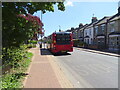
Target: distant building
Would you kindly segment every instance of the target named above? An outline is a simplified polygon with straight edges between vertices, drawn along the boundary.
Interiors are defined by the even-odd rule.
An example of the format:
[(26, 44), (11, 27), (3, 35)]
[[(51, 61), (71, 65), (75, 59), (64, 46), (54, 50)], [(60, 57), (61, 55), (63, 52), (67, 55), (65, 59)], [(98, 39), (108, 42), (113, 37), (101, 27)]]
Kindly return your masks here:
[(80, 38), (82, 35), (82, 31), (80, 29), (84, 27), (82, 23), (81, 24), (80, 22), (79, 27), (77, 31), (77, 39), (81, 40), (80, 39), (82, 38)]
[(84, 30), (88, 24), (86, 24), (80, 28), (78, 32), (78, 38), (80, 41), (84, 41)]
[(92, 22), (86, 26), (85, 30), (84, 31), (84, 42), (85, 42), (89, 45), (93, 45), (93, 37), (94, 33), (93, 30), (94, 30), (93, 26), (96, 21), (97, 23), (97, 18), (96, 17), (92, 17)]
[(77, 39), (77, 34), (78, 28), (74, 28), (73, 32), (72, 30), (73, 35), (73, 39)]

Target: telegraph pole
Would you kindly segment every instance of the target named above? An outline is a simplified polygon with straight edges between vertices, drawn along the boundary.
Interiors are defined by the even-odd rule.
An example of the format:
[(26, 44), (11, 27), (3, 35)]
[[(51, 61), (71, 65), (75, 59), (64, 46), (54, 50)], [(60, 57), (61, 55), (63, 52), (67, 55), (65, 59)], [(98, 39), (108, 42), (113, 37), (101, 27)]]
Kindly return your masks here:
[[(42, 48), (42, 30), (40, 36), (41, 34), (41, 43), (40, 48)], [(42, 21), (42, 9), (41, 11), (41, 23)]]

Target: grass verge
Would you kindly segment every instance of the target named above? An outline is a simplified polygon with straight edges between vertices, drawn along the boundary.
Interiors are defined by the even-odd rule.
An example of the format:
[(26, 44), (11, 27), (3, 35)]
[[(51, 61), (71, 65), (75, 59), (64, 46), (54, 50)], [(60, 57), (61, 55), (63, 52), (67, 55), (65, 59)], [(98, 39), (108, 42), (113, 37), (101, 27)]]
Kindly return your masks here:
[(18, 62), (19, 63), (19, 67), (17, 68), (12, 68), (10, 72), (2, 76), (2, 88), (4, 89), (7, 88), (5, 89), (10, 88), (22, 88), (23, 84), (22, 86), (22, 81), (27, 74), (25, 73), (31, 61), (31, 59), (33, 55), (31, 52), (28, 52), (25, 58), (23, 58), (25, 59)]

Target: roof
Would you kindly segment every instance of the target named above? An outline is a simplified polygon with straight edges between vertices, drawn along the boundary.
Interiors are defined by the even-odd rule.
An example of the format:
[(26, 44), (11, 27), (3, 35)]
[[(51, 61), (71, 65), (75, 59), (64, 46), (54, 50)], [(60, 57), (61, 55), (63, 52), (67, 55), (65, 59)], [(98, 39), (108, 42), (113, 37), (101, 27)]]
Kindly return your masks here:
[(105, 34), (99, 34), (96, 36), (105, 36)]
[(85, 36), (84, 38), (91, 38), (89, 36)]
[(90, 28), (91, 27), (96, 23), (99, 21), (95, 21), (97, 22), (93, 22), (87, 25), (86, 28)]
[(82, 28), (79, 29), (81, 30), (85, 29), (88, 25), (89, 24), (85, 24)]
[(116, 35), (120, 34), (120, 32), (113, 32), (108, 35)]
[(66, 30), (66, 32), (71, 32), (73, 30)]
[(94, 24), (97, 25), (98, 25), (106, 23), (107, 21), (111, 16), (106, 16), (104, 17)]
[(112, 17), (108, 19), (109, 23), (111, 21), (114, 21), (120, 19), (120, 13), (118, 13), (112, 16)]

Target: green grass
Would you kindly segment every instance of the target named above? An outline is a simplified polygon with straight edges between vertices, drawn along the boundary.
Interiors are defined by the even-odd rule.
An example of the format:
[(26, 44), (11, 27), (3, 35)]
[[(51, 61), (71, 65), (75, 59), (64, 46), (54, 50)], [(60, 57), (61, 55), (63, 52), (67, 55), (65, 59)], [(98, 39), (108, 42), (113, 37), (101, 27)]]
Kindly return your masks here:
[(19, 63), (18, 61), (19, 64), (19, 67), (17, 68), (12, 68), (11, 72), (6, 74), (3, 76), (2, 77), (2, 88), (5, 88), (3, 89), (8, 88), (22, 88), (22, 81), (27, 74), (25, 73), (31, 61), (31, 59), (33, 55), (32, 53), (28, 52), (27, 55), (26, 59), (25, 57), (23, 61), (22, 59)]

